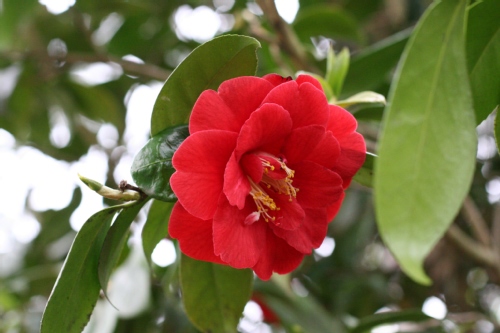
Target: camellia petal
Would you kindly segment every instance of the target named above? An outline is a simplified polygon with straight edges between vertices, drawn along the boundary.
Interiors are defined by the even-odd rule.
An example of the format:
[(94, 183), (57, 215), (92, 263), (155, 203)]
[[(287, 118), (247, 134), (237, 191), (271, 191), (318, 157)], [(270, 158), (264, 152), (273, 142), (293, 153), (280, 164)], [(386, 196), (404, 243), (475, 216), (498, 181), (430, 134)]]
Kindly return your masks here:
[(206, 261), (222, 264), (226, 263), (214, 254), (214, 245), (212, 239), (212, 220), (207, 221), (196, 218), (185, 210), (179, 202), (176, 202), (172, 211), (169, 222), (169, 235), (173, 238), (178, 239), (181, 251), (187, 255), (196, 259)]
[[(264, 246), (267, 225), (261, 221), (256, 221), (256, 223), (246, 224), (244, 222), (247, 216), (252, 214), (256, 207), (251, 200), (247, 200), (247, 204), (244, 209), (240, 209), (234, 206), (230, 205), (225, 197), (221, 196), (218, 209), (214, 217), (213, 224), (213, 237), (215, 254), (219, 256), (223, 261), (236, 268), (248, 268), (254, 266), (261, 255), (261, 252)], [(237, 247), (238, 251), (233, 250)]]
[(231, 204), (238, 207), (239, 209), (243, 209), (245, 202), (247, 196), (250, 191), (250, 183), (247, 177), (244, 173), (233, 152), (227, 164), (224, 174), (224, 182), (223, 189), (224, 193)]
[[(218, 198), (223, 189), (224, 173), (227, 163), (236, 145), (237, 133), (223, 131), (212, 130), (198, 132), (188, 137), (181, 145), (174, 155), (172, 162), (176, 172), (171, 176), (170, 183), (172, 188), (182, 205), (188, 212), (201, 219), (207, 220), (212, 218), (217, 206)], [(195, 191), (191, 190), (194, 188), (198, 189)]]
[(273, 230), (276, 235), (284, 240), (298, 251), (305, 254), (309, 254), (313, 251), (311, 250), (319, 247), (322, 243), (326, 234), (328, 226), (327, 213), (326, 209), (305, 209), (305, 219), (303, 224), (296, 230), (285, 230), (280, 228), (274, 227)]
[(340, 175), (344, 181), (344, 188), (348, 187), (352, 179), (352, 178), (363, 164), (366, 157), (366, 149), (365, 142), (361, 134), (354, 132), (349, 135), (340, 138), (339, 142), (341, 149), (341, 153), (335, 165), (332, 169)]
[(257, 276), (263, 280), (268, 280), (274, 272), (281, 274), (287, 273), (298, 267), (303, 259), (304, 254), (298, 251), (281, 238), (277, 237), (271, 229), (267, 227), (265, 239), (265, 245), (262, 250), (262, 253), (259, 260), (253, 269)]
[(322, 166), (312, 162), (304, 161), (299, 163), (292, 165), (296, 173), (294, 184), (300, 190), (297, 195), (297, 200), (301, 206), (309, 208), (317, 208), (326, 207), (332, 204), (340, 198), (343, 193), (342, 178), (336, 173)]
[(317, 125), (326, 126), (329, 116), (329, 106), (327, 102), (325, 94), (307, 81), (299, 86), (295, 81), (291, 81), (282, 84), (273, 89), (264, 100), (263, 103), (274, 103), (280, 105), (289, 112), (293, 122), (293, 128), (311, 125)]
[(291, 131), (292, 121), (288, 112), (281, 106), (274, 104), (264, 104), (262, 107), (256, 110), (242, 127), (239, 135), (235, 152), (238, 161), (244, 153), (254, 150), (261, 150), (273, 153), (277, 153), (283, 145), (284, 141)]
[(323, 92), (323, 89), (320, 82), (313, 77), (309, 75), (299, 75), (296, 80), (300, 87), (300, 85), (306, 82), (310, 83), (322, 92)]
[(307, 160), (315, 162), (328, 168), (332, 168), (340, 155), (340, 146), (338, 142), (330, 131), (326, 131), (324, 127), (317, 125), (310, 125), (293, 130), (284, 147), (284, 153), (289, 163), (293, 164), (297, 162)]
[(241, 127), (253, 111), (261, 105), (262, 101), (273, 87), (267, 80), (255, 77), (239, 77), (223, 82), (220, 86), (217, 92), (210, 90), (204, 91), (197, 100), (192, 111), (189, 124), (190, 133), (192, 134), (198, 131), (214, 129), (218, 129), (236, 132), (240, 131)]
[(341, 205), (345, 196), (345, 192), (343, 192), (340, 198), (335, 202), (331, 205), (327, 207), (327, 221), (331, 222), (335, 217), (339, 211), (341, 207)]

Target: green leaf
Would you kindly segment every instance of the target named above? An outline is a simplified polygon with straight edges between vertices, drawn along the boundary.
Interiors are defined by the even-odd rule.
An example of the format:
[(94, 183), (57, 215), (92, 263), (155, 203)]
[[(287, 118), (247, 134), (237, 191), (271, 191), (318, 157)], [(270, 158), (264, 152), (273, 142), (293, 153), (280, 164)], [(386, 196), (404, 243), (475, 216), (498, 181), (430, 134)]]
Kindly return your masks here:
[(113, 270), (116, 266), (130, 233), (130, 226), (147, 200), (132, 202), (123, 207), (123, 208), (109, 230), (103, 243), (98, 265), (98, 273), (100, 285), (104, 293), (107, 294), (107, 287), (109, 279)]
[(373, 170), (376, 157), (377, 156), (367, 152), (365, 161), (363, 165), (354, 176), (353, 179), (354, 180), (362, 185), (369, 187), (373, 187)]
[(165, 83), (155, 103), (151, 120), (151, 133), (153, 137), (166, 128), (187, 123), (193, 106), (198, 97), (204, 90), (211, 89), (216, 90), (223, 81), (239, 76), (254, 75), (257, 67), (257, 61), (256, 50), (261, 46), (258, 41), (250, 37), (231, 35), (223, 35), (201, 45), (191, 52), (189, 56), (175, 69)]
[(341, 39), (348, 39), (363, 43), (364, 38), (357, 22), (354, 17), (340, 7), (330, 5), (320, 4), (314, 6), (310, 6), (299, 11), (292, 25), (298, 37), (305, 42), (310, 42), (311, 37), (322, 36), (336, 40)]
[(445, 0), (433, 4), (423, 16), (406, 48), (392, 87), (384, 120), (384, 130), (380, 142), (374, 180), (376, 210), (379, 229), (381, 236), (405, 272), (418, 283), (427, 284), (431, 282), (422, 268), (423, 260), (447, 229), (458, 211), (468, 191), (474, 170), (477, 140), (474, 117), (466, 67), (464, 45), (464, 27), (466, 0)]
[(226, 266), (195, 260), (183, 254), (181, 258), (180, 274), (184, 305), (187, 314), (193, 324), (203, 332), (220, 333), (229, 333), (236, 332), (236, 328), (243, 311), (245, 305), (250, 298), (252, 287), (253, 273), (250, 269), (239, 270)]
[(354, 95), (344, 100), (337, 101), (333, 103), (344, 108), (354, 105), (361, 104), (373, 104), (376, 106), (385, 105), (386, 103), (385, 97), (383, 95), (370, 91), (365, 91)]
[(171, 176), (175, 171), (172, 165), (172, 156), (182, 142), (187, 138), (189, 134), (187, 125), (182, 126), (167, 128), (151, 138), (135, 157), (131, 168), (131, 172), (134, 182), (148, 195), (156, 199), (164, 201), (177, 201), (175, 194), (171, 190), (169, 181)]
[(500, 58), (500, 1), (496, 0), (484, 0), (471, 8), (468, 18), (467, 31), (467, 56), (469, 73), (473, 97), (477, 123), (479, 123), (487, 117), (500, 102)]
[(349, 96), (365, 90), (374, 90), (382, 83), (389, 80), (388, 75), (398, 62), (412, 30), (408, 29), (391, 36), (365, 49), (357, 55), (351, 58), (349, 69), (345, 79), (342, 91), (342, 96)]
[(88, 321), (99, 295), (100, 285), (97, 272), (98, 268), (98, 261), (103, 242), (110, 225), (112, 219), (121, 206), (115, 206), (99, 211), (89, 218), (78, 233), (75, 239), (47, 303), (41, 324), (41, 333), (81, 333)]
[(281, 288), (274, 282), (268, 282), (256, 281), (255, 290), (259, 296), (269, 308), (273, 310), (280, 319), (281, 323), (292, 332), (337, 333), (344, 333), (345, 329), (342, 324), (329, 313), (325, 309), (315, 298), (310, 296), (300, 297), (292, 292), (287, 292)]
[(144, 253), (150, 265), (151, 265), (151, 256), (157, 244), (168, 235), (168, 225), (170, 216), (174, 203), (172, 202), (166, 202), (154, 200), (149, 211), (148, 216), (142, 231), (142, 242)]
[(405, 310), (403, 311), (378, 313), (367, 317), (362, 318), (357, 326), (350, 331), (352, 333), (359, 333), (368, 332), (372, 329), (380, 325), (403, 322), (418, 322), (433, 319), (419, 310)]
[(336, 99), (340, 96), (340, 93), (342, 89), (343, 83), (349, 67), (350, 58), (350, 54), (348, 49), (344, 47), (337, 55), (335, 53), (332, 47), (330, 47), (328, 52), (327, 59), (327, 70), (325, 78), (331, 88)]

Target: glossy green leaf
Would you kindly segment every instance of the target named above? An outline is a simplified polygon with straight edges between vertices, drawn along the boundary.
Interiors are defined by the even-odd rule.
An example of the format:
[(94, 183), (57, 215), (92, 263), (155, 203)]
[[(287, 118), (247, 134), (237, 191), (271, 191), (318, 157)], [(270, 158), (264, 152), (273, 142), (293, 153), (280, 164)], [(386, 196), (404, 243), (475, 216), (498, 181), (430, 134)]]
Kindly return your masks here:
[(422, 267), (423, 260), (447, 229), (458, 211), (468, 191), (474, 170), (477, 142), (474, 117), (466, 67), (464, 44), (464, 27), (466, 0), (445, 0), (433, 4), (423, 16), (406, 48), (392, 87), (384, 120), (384, 131), (381, 137), (374, 177), (376, 212), (380, 234), (405, 272), (417, 282), (425, 284), (431, 283)]
[(359, 333), (368, 332), (372, 329), (380, 325), (385, 325), (394, 323), (405, 322), (418, 322), (433, 319), (419, 310), (405, 310), (403, 311), (394, 311), (378, 313), (367, 317), (362, 318), (359, 323), (355, 328), (350, 331), (352, 333)]
[(322, 36), (333, 39), (350, 39), (358, 42), (362, 42), (364, 38), (355, 19), (346, 11), (339, 7), (323, 4), (312, 6), (300, 10), (292, 25), (298, 37), (305, 42), (309, 42), (312, 37)]
[(107, 291), (107, 287), (109, 279), (113, 270), (116, 266), (130, 233), (130, 226), (147, 200), (141, 200), (143, 201), (132, 202), (122, 206), (123, 208), (113, 223), (107, 234), (103, 244), (99, 260), (98, 271), (99, 280), (101, 288), (106, 295)]
[(175, 171), (172, 165), (172, 156), (179, 146), (189, 135), (188, 127), (184, 125), (182, 126), (168, 128), (159, 133), (149, 140), (136, 156), (131, 167), (131, 172), (134, 182), (148, 195), (156, 199), (164, 201), (177, 201), (175, 195), (171, 190), (169, 181), (171, 176)]
[(469, 13), (467, 28), (467, 56), (469, 73), (473, 97), (477, 123), (479, 123), (487, 117), (500, 102), (500, 1), (496, 0), (484, 0), (472, 7)]
[(369, 187), (373, 187), (373, 176), (374, 170), (373, 172), (376, 155), (370, 154), (372, 153), (368, 153), (367, 152), (365, 161), (363, 165), (354, 176), (353, 180), (361, 184), (362, 185)]
[(198, 97), (204, 90), (211, 89), (216, 90), (223, 81), (239, 76), (254, 75), (257, 67), (257, 61), (256, 50), (261, 46), (258, 41), (250, 37), (234, 35), (223, 35), (205, 43), (196, 48), (172, 73), (165, 83), (155, 103), (151, 120), (151, 133), (153, 137), (166, 128), (187, 123), (193, 106)]
[(226, 266), (196, 260), (182, 254), (181, 261), (180, 272), (181, 284), (183, 295), (183, 300), (186, 312), (193, 324), (203, 332), (220, 333), (231, 333), (236, 332), (236, 328), (243, 311), (244, 307), (250, 298), (252, 287), (253, 273), (250, 269), (239, 270)]
[(157, 244), (168, 235), (168, 225), (170, 216), (174, 203), (172, 202), (166, 202), (154, 200), (150, 208), (147, 219), (142, 231), (142, 243), (145, 256), (151, 265), (151, 256)]
[(100, 289), (99, 279), (97, 274), (99, 257), (103, 242), (110, 225), (112, 219), (121, 206), (115, 206), (100, 211), (89, 218), (79, 231), (75, 239), (47, 303), (41, 324), (41, 333), (80, 333), (87, 323), (97, 300)]
[(338, 320), (325, 310), (326, 309), (311, 296), (301, 297), (292, 292), (286, 292), (276, 284), (272, 282), (268, 282), (256, 281), (254, 290), (264, 302), (279, 318), (282, 324), (290, 330), (286, 331), (299, 332), (330, 333), (342, 333), (346, 331), (342, 324)]
[(342, 90), (342, 96), (350, 96), (365, 90), (374, 90), (383, 82), (389, 81), (389, 74), (393, 68), (397, 65), (410, 34), (412, 30), (408, 29), (387, 38), (365, 49), (357, 55), (352, 57), (350, 63), (349, 70), (346, 76)]

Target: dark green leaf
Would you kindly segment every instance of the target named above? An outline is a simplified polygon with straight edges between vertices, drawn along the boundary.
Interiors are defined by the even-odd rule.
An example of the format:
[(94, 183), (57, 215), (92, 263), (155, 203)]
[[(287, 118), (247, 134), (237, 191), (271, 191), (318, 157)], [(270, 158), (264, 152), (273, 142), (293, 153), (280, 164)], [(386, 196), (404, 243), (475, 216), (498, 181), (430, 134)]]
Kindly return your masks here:
[(273, 282), (268, 282), (256, 281), (255, 290), (268, 307), (271, 308), (280, 319), (281, 323), (286, 327), (295, 328), (294, 332), (331, 333), (329, 332), (341, 333), (345, 332), (343, 325), (332, 316), (312, 297), (298, 297), (294, 292), (286, 292)]
[(143, 200), (141, 201), (133, 202), (123, 205), (123, 208), (109, 230), (103, 243), (98, 266), (98, 273), (100, 285), (102, 290), (106, 295), (108, 282), (112, 272), (116, 266), (128, 238), (130, 231), (130, 226), (147, 200)]
[(381, 137), (374, 177), (375, 199), (378, 225), (381, 236), (396, 258), (404, 271), (417, 282), (426, 284), (431, 283), (422, 268), (423, 260), (450, 225), (468, 191), (474, 170), (477, 142), (474, 117), (466, 67), (464, 45), (464, 27), (466, 0), (445, 0), (433, 4), (422, 18), (406, 48), (392, 87), (384, 120), (384, 131)]
[(179, 146), (189, 134), (187, 125), (168, 128), (162, 131), (149, 140), (136, 156), (131, 167), (131, 173), (135, 183), (148, 195), (156, 199), (164, 201), (176, 201), (176, 198), (170, 187), (169, 181), (171, 176), (175, 171), (172, 165), (172, 156)]
[(89, 218), (78, 233), (75, 239), (50, 296), (41, 322), (41, 333), (81, 333), (88, 321), (99, 295), (100, 285), (97, 272), (98, 266), (98, 261), (103, 242), (110, 225), (112, 219), (121, 206), (115, 206), (100, 211)]
[(350, 63), (349, 70), (345, 79), (342, 91), (342, 95), (346, 98), (361, 91), (368, 90), (372, 90), (385, 81), (388, 81), (388, 73), (396, 66), (410, 35), (412, 30), (408, 29), (387, 38), (365, 49), (357, 55), (352, 58)]
[(323, 36), (333, 39), (350, 39), (362, 43), (364, 38), (355, 19), (346, 11), (339, 7), (322, 4), (321, 5), (311, 6), (299, 11), (297, 16), (292, 25), (299, 38), (305, 42), (309, 42), (311, 37)]
[(378, 313), (361, 319), (359, 323), (355, 328), (351, 330), (351, 333), (358, 333), (369, 332), (371, 329), (381, 325), (402, 322), (418, 322), (433, 319), (419, 310), (404, 310), (406, 311), (388, 312)]
[(373, 174), (374, 162), (377, 156), (367, 152), (365, 161), (363, 165), (360, 170), (356, 173), (352, 180), (354, 180), (362, 185), (369, 187), (373, 187)]
[(487, 117), (500, 102), (500, 60), (500, 1), (496, 0), (485, 0), (472, 7), (469, 13), (467, 28), (467, 56), (469, 73), (474, 102), (477, 123), (479, 123)]
[(183, 124), (187, 124), (193, 106), (198, 97), (204, 90), (211, 89), (216, 90), (222, 82), (231, 78), (248, 75), (255, 75), (257, 64), (256, 50), (261, 46), (257, 40), (249, 37), (233, 35), (223, 35), (201, 45), (192, 52), (172, 73), (165, 83), (155, 103), (151, 120), (151, 133), (153, 137), (166, 128)]
[(149, 211), (148, 216), (142, 231), (142, 242), (144, 253), (149, 263), (151, 264), (151, 255), (158, 243), (168, 235), (168, 225), (170, 216), (174, 203), (170, 202), (165, 202), (154, 200)]
[(226, 266), (195, 260), (182, 254), (181, 262), (180, 273), (184, 304), (186, 312), (191, 321), (203, 332), (220, 333), (231, 333), (236, 332), (236, 328), (245, 306), (250, 297), (252, 287), (253, 273), (250, 269), (239, 270)]

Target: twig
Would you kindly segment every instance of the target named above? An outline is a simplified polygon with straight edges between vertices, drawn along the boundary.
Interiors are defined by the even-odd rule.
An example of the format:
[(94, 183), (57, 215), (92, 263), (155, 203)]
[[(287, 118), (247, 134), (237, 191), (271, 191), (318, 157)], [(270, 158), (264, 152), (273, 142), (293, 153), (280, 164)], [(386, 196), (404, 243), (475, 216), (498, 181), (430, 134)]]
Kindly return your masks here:
[(490, 233), (486, 222), (483, 218), (477, 206), (474, 202), (470, 196), (467, 196), (464, 201), (461, 211), (462, 214), (470, 226), (475, 238), (486, 247), (491, 247), (491, 242)]
[(116, 63), (121, 66), (125, 73), (157, 80), (164, 81), (169, 77), (170, 73), (171, 72), (155, 65), (145, 63), (143, 64), (125, 60), (115, 56), (87, 53), (68, 53), (67, 55), (59, 57), (49, 57), (46, 53), (30, 51), (26, 52), (6, 51), (8, 52), (0, 52), (0, 59), (7, 59), (13, 62), (20, 61), (24, 61), (31, 58), (37, 61), (47, 62), (48, 61), (60, 63), (74, 64), (77, 63), (112, 62)]
[(496, 273), (500, 276), (500, 259), (496, 252), (489, 248), (479, 243), (466, 235), (459, 227), (455, 225), (451, 225), (446, 234), (449, 239), (464, 252), (473, 259), (485, 265), (495, 269)]
[(316, 68), (309, 63), (306, 52), (302, 46), (297, 36), (290, 26), (282, 19), (278, 13), (274, 0), (255, 0), (264, 13), (269, 22), (277, 33), (278, 41), (279, 45), (285, 52), (289, 54), (294, 64), (298, 69), (307, 70), (313, 72), (318, 72), (317, 68)]
[(143, 64), (130, 61), (114, 56), (109, 55), (107, 56), (91, 54), (75, 53), (68, 53), (64, 59), (53, 59), (59, 61), (64, 61), (70, 64), (81, 62), (88, 62), (86, 63), (109, 61), (120, 65), (127, 74), (142, 76), (161, 81), (165, 81), (169, 76), (170, 72), (160, 67), (150, 64)]
[(494, 206), (491, 231), (492, 229), (492, 245), (496, 252), (500, 251), (500, 203), (495, 203)]

